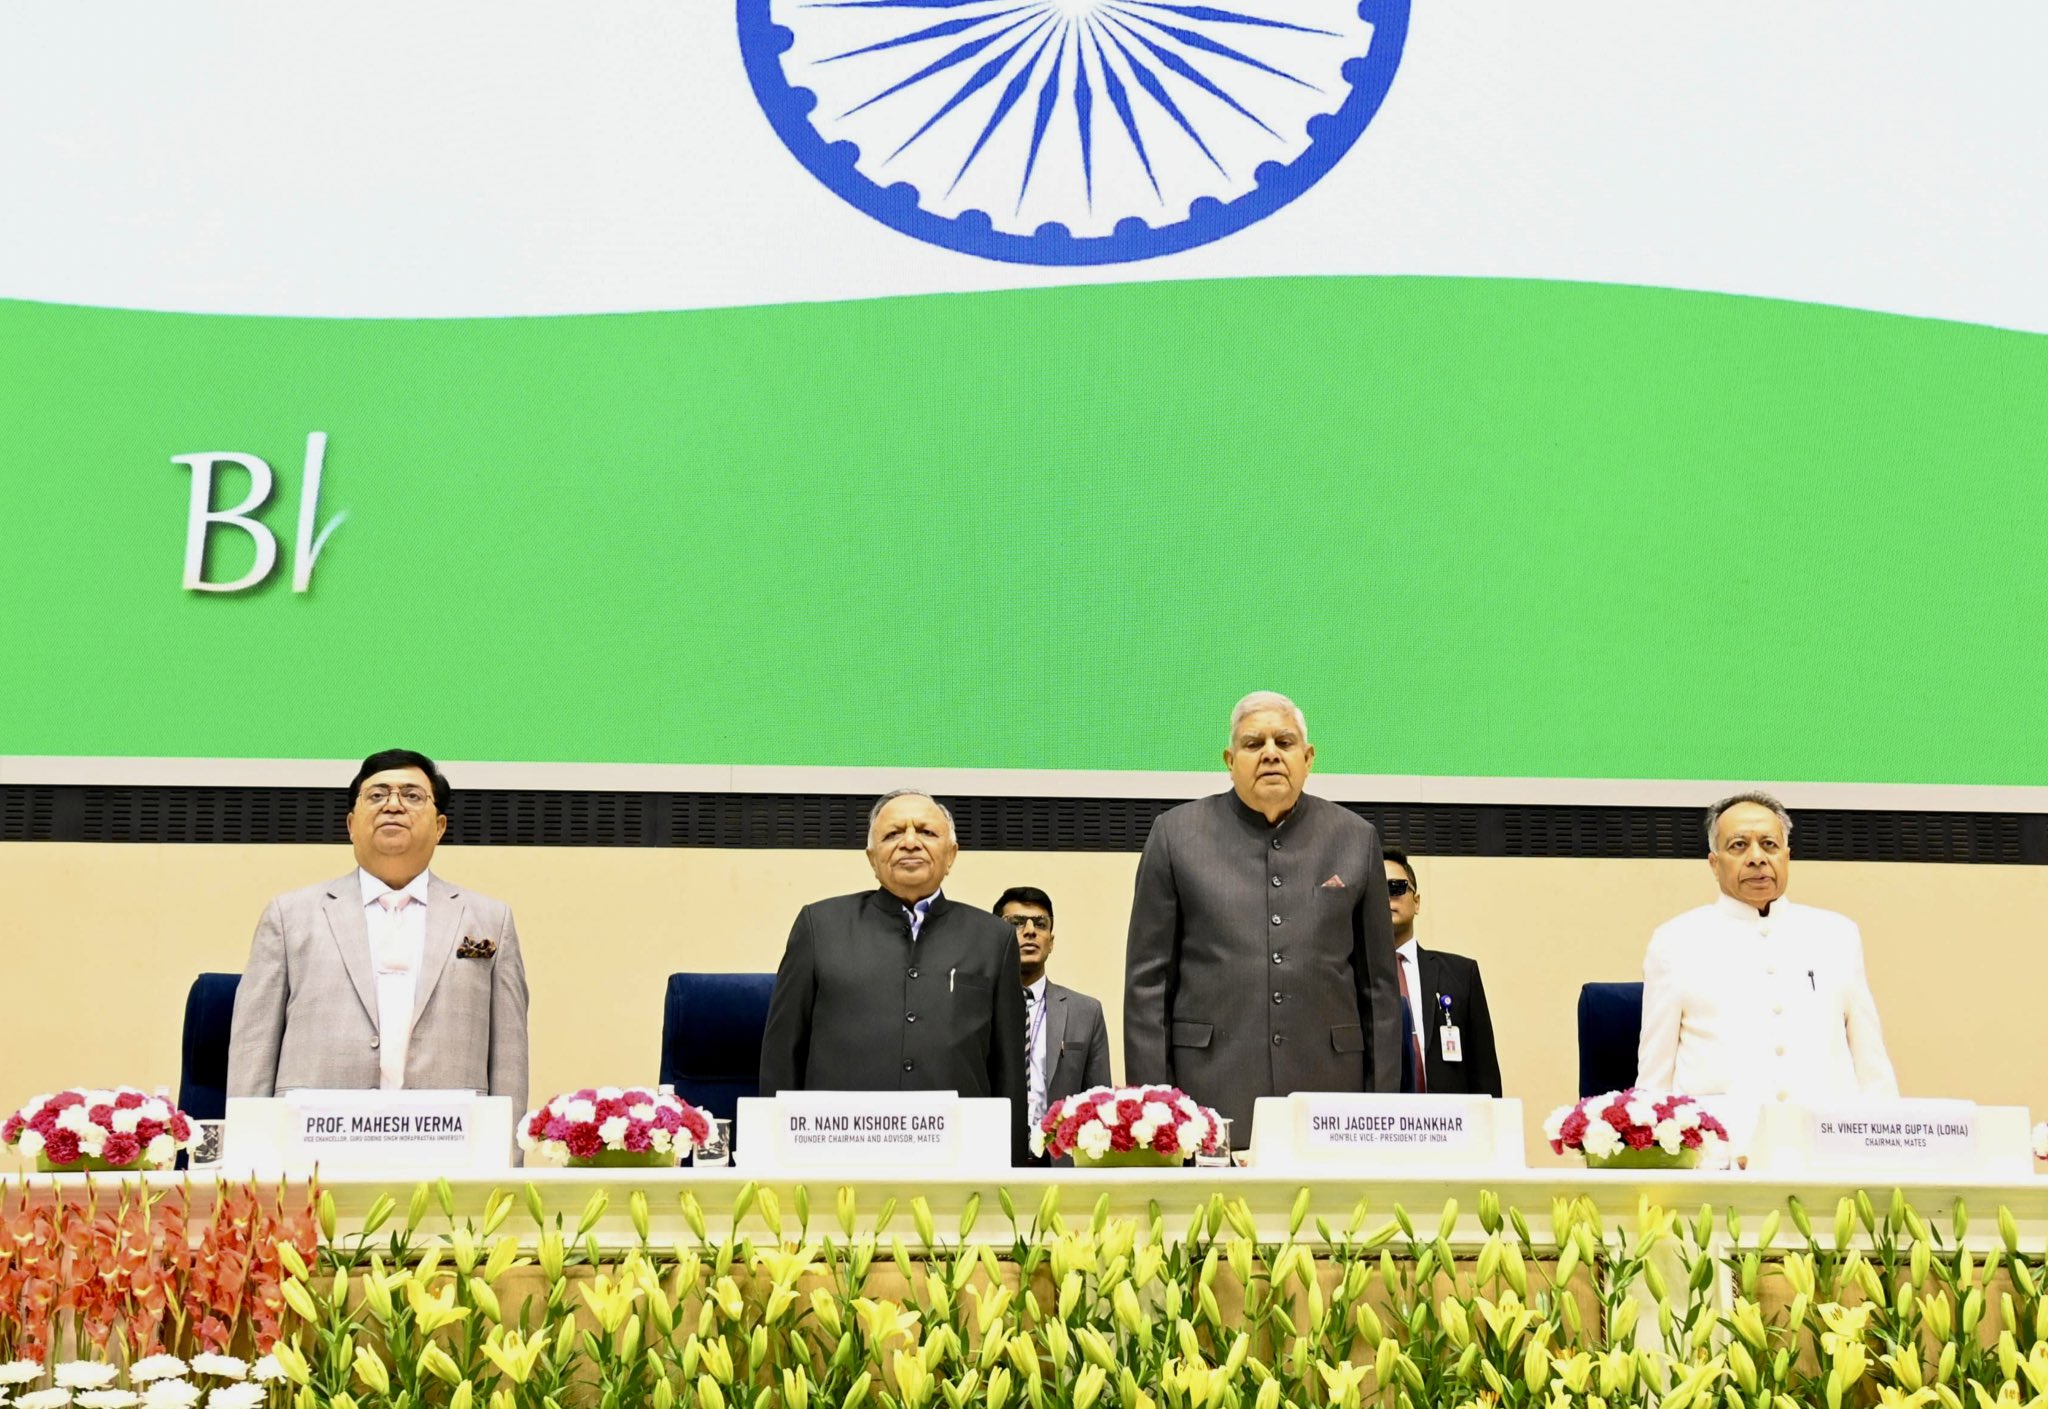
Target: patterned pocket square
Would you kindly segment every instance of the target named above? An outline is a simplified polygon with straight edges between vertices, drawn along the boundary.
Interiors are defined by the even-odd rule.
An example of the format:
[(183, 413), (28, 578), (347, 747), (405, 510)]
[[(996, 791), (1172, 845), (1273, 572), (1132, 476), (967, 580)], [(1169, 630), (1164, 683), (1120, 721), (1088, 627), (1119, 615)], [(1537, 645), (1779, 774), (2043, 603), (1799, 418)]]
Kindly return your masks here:
[(494, 957), (497, 951), (496, 941), (491, 939), (470, 937), (465, 936), (461, 941), (455, 956), (459, 959), (489, 959)]
[(1324, 881), (1319, 888), (1325, 888), (1342, 889), (1347, 887), (1340, 874), (1334, 874)]

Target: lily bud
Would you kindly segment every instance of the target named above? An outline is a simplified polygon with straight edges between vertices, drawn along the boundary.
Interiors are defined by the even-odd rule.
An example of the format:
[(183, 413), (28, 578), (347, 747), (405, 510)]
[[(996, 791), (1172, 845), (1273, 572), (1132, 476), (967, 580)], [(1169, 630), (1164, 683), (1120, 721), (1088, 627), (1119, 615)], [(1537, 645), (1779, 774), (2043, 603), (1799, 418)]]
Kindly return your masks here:
[(404, 1230), (409, 1234), (415, 1231), (423, 1220), (427, 1211), (431, 1190), (427, 1184), (423, 1182), (416, 1185), (410, 1198)]
[(395, 1200), (387, 1193), (380, 1193), (364, 1217), (362, 1232), (365, 1236), (374, 1234), (388, 1221), (396, 1208)]
[(337, 1224), (337, 1210), (335, 1201), (331, 1190), (323, 1189), (316, 1200), (316, 1216), (323, 1239), (330, 1243), (334, 1241)]
[(390, 1383), (387, 1369), (380, 1357), (367, 1347), (359, 1347), (355, 1353), (352, 1369), (355, 1377), (368, 1389), (381, 1396), (389, 1396)]

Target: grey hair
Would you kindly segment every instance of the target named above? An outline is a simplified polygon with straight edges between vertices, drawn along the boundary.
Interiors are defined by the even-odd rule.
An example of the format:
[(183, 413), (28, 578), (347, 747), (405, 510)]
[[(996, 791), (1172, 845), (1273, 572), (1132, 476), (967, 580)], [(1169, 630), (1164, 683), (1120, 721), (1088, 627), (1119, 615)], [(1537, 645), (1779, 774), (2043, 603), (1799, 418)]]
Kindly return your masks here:
[(1305, 743), (1308, 738), (1308, 728), (1303, 711), (1288, 696), (1272, 691), (1255, 691), (1239, 699), (1232, 712), (1229, 731), (1231, 740), (1234, 745), (1239, 725), (1247, 714), (1268, 710), (1281, 710), (1292, 715)]
[(1731, 795), (1713, 804), (1706, 812), (1705, 829), (1710, 853), (1715, 849), (1718, 823), (1723, 814), (1736, 805), (1753, 804), (1767, 808), (1779, 819), (1788, 842), (1792, 831), (1793, 823), (1784, 805), (1774, 795), (1758, 790), (1752, 790)]
[(879, 797), (870, 810), (867, 830), (868, 842), (872, 846), (876, 826), (880, 815), (886, 806), (895, 799), (907, 796), (922, 797), (936, 805), (946, 820), (948, 831), (948, 839), (957, 841), (957, 832), (953, 816), (948, 808), (923, 790), (911, 788), (904, 788), (891, 791)]

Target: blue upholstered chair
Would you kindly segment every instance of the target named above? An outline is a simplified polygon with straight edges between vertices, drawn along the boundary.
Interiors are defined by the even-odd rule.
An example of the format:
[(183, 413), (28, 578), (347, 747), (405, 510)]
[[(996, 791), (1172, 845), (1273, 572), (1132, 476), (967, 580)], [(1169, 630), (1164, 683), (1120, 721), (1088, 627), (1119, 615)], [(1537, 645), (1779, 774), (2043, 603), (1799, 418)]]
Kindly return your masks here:
[(1577, 1009), (1579, 1053), (1579, 1093), (1581, 1097), (1628, 1088), (1635, 1082), (1642, 1017), (1643, 983), (1588, 983), (1582, 986)]
[(666, 991), (659, 1081), (673, 1086), (678, 1095), (713, 1116), (734, 1119), (738, 1098), (758, 1095), (760, 1054), (774, 975), (758, 973), (677, 973), (670, 976)]
[(181, 1076), (177, 1106), (194, 1119), (224, 1119), (229, 1049), (234, 1005), (240, 977), (239, 973), (200, 973), (195, 979), (188, 993), (183, 1026)]

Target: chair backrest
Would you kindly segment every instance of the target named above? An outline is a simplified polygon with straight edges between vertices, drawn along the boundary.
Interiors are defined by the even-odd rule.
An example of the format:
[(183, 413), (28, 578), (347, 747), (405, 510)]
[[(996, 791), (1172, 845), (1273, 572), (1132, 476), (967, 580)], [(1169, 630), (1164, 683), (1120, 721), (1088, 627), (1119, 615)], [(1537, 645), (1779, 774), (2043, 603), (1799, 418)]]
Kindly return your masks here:
[(673, 1086), (679, 1096), (714, 1116), (733, 1120), (738, 1098), (758, 1095), (761, 1045), (775, 975), (766, 973), (677, 973), (670, 976), (666, 991), (659, 1081)]
[(1579, 1092), (1581, 1097), (1632, 1087), (1636, 1079), (1644, 987), (1641, 982), (1611, 983), (1583, 984), (1578, 1002)]
[(241, 975), (234, 973), (201, 973), (195, 978), (188, 993), (183, 1026), (181, 1074), (178, 1107), (194, 1119), (224, 1119), (228, 1062), (234, 1004)]

